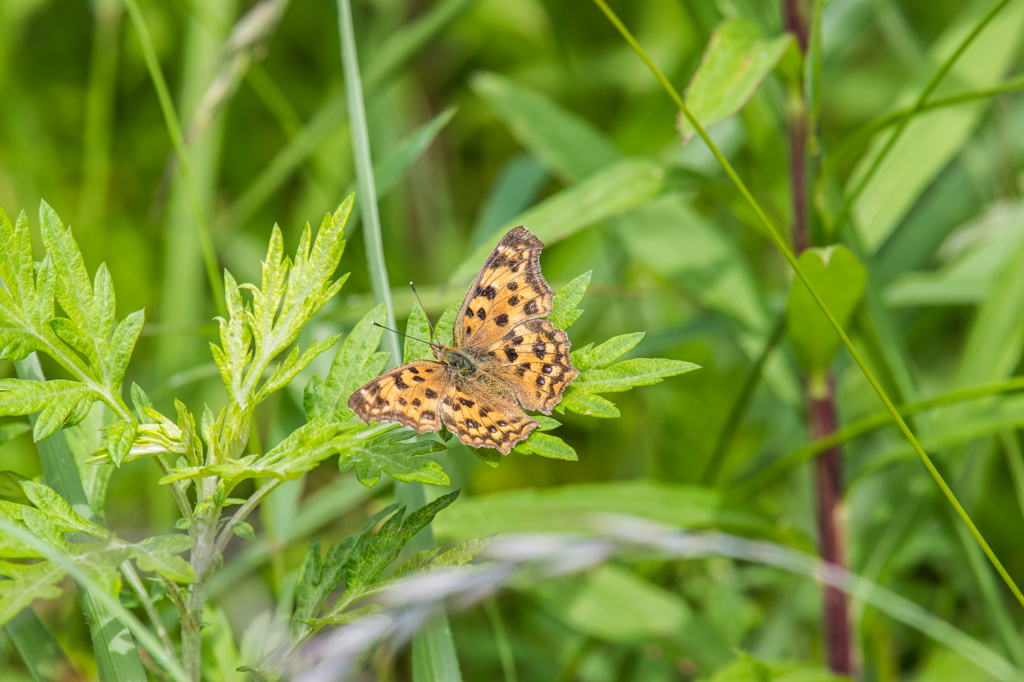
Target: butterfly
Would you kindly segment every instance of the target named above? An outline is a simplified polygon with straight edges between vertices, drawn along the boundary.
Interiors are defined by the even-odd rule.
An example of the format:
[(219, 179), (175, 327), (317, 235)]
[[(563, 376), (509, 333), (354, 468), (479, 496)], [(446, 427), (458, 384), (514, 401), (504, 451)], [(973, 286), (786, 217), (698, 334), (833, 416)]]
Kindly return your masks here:
[(579, 374), (570, 361), (568, 335), (544, 318), (552, 312), (553, 293), (541, 273), (539, 259), (544, 244), (522, 225), (509, 231), (490, 254), (468, 291), (455, 320), (452, 346), (430, 343), (436, 361), (416, 360), (384, 373), (354, 392), (347, 403), (350, 409), (366, 422), (396, 421), (421, 433), (440, 431), (442, 423), (467, 446), (494, 448), (507, 455), (516, 444), (525, 439), (540, 425), (524, 409), (550, 414), (571, 381)]

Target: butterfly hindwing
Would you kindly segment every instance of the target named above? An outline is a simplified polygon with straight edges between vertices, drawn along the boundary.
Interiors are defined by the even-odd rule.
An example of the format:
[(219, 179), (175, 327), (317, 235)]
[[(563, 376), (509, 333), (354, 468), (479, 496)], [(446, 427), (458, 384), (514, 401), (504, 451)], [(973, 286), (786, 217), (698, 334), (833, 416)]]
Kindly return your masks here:
[(438, 407), (441, 397), (447, 393), (451, 382), (450, 369), (441, 363), (424, 360), (419, 360), (401, 366), (383, 374), (353, 393), (348, 402), (348, 407), (366, 422), (392, 421), (400, 423), (420, 433), (440, 430), (441, 421)]
[(515, 404), (498, 393), (488, 390), (487, 384), (475, 378), (456, 375), (440, 405), (441, 418), (450, 431), (458, 437), (461, 442), (472, 447), (488, 447), (497, 449), (507, 455), (517, 443), (527, 438), (532, 431), (540, 425), (528, 416)]
[(552, 408), (560, 402), (564, 389), (579, 373), (572, 365), (569, 354), (570, 344), (566, 332), (558, 329), (548, 320), (530, 320), (519, 325), (495, 342), (488, 351), (480, 368), (502, 381), (513, 389), (518, 403), (524, 408), (551, 414)]
[(521, 321), (547, 316), (552, 310), (553, 293), (541, 274), (539, 258), (544, 244), (524, 227), (516, 227), (506, 234), (491, 253), (467, 293), (454, 324), (454, 346), (461, 348), (486, 348)]

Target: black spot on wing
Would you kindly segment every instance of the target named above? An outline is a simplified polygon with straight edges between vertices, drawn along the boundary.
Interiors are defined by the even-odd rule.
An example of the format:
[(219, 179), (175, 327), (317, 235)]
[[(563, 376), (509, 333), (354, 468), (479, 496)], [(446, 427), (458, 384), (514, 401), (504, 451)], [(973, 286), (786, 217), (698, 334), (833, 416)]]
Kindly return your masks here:
[(536, 300), (532, 299), (524, 305), (523, 309), (527, 314), (532, 315), (537, 313), (538, 309)]
[(499, 315), (494, 319), (495, 324), (501, 327), (505, 327), (508, 323), (509, 319), (507, 313), (503, 313)]

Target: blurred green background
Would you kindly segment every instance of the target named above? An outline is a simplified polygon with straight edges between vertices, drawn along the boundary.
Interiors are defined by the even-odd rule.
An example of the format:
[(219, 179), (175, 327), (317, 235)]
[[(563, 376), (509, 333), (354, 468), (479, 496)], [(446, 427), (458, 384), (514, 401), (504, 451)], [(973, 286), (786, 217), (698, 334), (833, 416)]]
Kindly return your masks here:
[[(786, 342), (770, 356), (725, 456), (714, 455), (728, 417), (787, 300), (791, 273), (700, 138), (681, 143), (674, 104), (597, 8), (581, 0), (378, 0), (353, 4), (380, 204), (384, 246), (400, 329), (413, 301), (403, 283), (416, 280), (433, 320), (465, 291), (456, 270), (480, 266), (473, 254), (531, 208), (555, 200), (567, 229), (552, 228), (541, 264), (554, 289), (592, 268), (585, 314), (570, 332), (574, 347), (627, 332), (647, 331), (636, 353), (694, 361), (704, 369), (617, 397), (621, 419), (566, 418), (558, 434), (580, 454), (573, 463), (513, 455), (491, 470), (459, 446), (441, 457), (465, 501), (515, 489), (640, 479), (713, 488), (721, 499), (755, 512), (804, 550), (816, 546), (815, 496), (810, 464), (798, 464), (758, 488), (737, 491), (737, 482), (809, 442), (798, 364)], [(72, 226), (90, 271), (106, 261), (118, 289), (118, 315), (145, 307), (147, 323), (128, 374), (167, 412), (174, 398), (218, 409), (225, 399), (206, 344), (216, 336), (213, 305), (193, 216), (138, 38), (119, 0), (0, 0), (0, 203), (11, 216), (24, 208), (32, 220), (43, 198)], [(1019, 371), (1024, 337), (1024, 109), (1013, 91), (934, 110), (916, 119), (853, 204), (858, 252), (869, 273), (868, 298), (850, 322), (851, 334), (898, 403), (1010, 378)], [(333, 1), (165, 0), (140, 4), (189, 141), (196, 183), (220, 264), (242, 281), (256, 281), (272, 225), (279, 222), (291, 252), (307, 219), (316, 226), (355, 186)], [(670, 680), (712, 676), (740, 648), (761, 658), (823, 663), (819, 589), (807, 580), (724, 560), (613, 565), (583, 580), (588, 593), (572, 604), (540, 589), (499, 598), (520, 680)], [(843, 515), (850, 570), (877, 581), (1024, 665), (1023, 612), (988, 566), (905, 441), (886, 427), (845, 445)], [(814, 146), (830, 176), (815, 187), (816, 210), (834, 215), (881, 143), (846, 146), (867, 123), (908, 105), (992, 2), (963, 0), (834, 0), (824, 3), (820, 127)], [(956, 405), (917, 416), (914, 429), (1017, 583), (1024, 581), (1023, 484), (1016, 428), (1024, 426), (1024, 403), (1010, 395)], [(716, 25), (743, 18), (767, 38), (783, 32), (779, 3), (751, 0), (633, 0), (610, 2), (678, 90), (687, 87)], [(784, 59), (737, 113), (711, 129), (712, 137), (774, 220), (791, 225), (787, 119), (791, 99)], [(938, 645), (906, 624), (855, 605), (855, 640), (863, 679), (991, 680), (959, 650)], [(999, 84), (1021, 70), (1024, 2), (1010, 2), (957, 62), (936, 93), (945, 96)], [(115, 472), (106, 517), (126, 538), (169, 529), (177, 512), (155, 469), (141, 462)], [(248, 619), (277, 599), (308, 542), (308, 531), (219, 601), (238, 639)], [(353, 275), (307, 338), (347, 330), (372, 306), (362, 230), (353, 223), (341, 269)], [(488, 614), (476, 608), (452, 620), (466, 680), (500, 679), (503, 670)], [(330, 352), (260, 413), (259, 438), (271, 446), (302, 421), (302, 389), (310, 373), (325, 376)], [(90, 671), (88, 635), (72, 590), (39, 609), (77, 665)], [(293, 522), (300, 504), (339, 476), (325, 465), (270, 503), (257, 524), (270, 538)], [(881, 403), (843, 350), (834, 363), (841, 423), (879, 411)], [(350, 532), (391, 495), (385, 485), (318, 525), (318, 535), (332, 539)], [(670, 600), (689, 624), (675, 630), (610, 615), (643, 599)], [(33, 478), (42, 472), (29, 434), (0, 445), (0, 468)], [(406, 679), (393, 662), (380, 664), (381, 679)], [(719, 679), (744, 679), (746, 668), (732, 666)], [(694, 645), (693, 628), (705, 631), (714, 644)], [(609, 622), (584, 618), (583, 601)]]

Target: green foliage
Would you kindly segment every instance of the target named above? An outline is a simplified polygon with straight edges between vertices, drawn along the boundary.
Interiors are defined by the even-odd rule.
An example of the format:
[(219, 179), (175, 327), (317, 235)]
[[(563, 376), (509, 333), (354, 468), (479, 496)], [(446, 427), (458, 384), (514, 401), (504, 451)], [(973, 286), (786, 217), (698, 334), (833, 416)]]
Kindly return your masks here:
[[(793, 37), (787, 33), (771, 39), (762, 38), (756, 25), (746, 19), (732, 19), (723, 22), (715, 28), (705, 49), (701, 61), (686, 90), (685, 101), (701, 125), (708, 128), (735, 114), (750, 100), (768, 74), (775, 68), (793, 43)], [(687, 119), (680, 114), (677, 124), (685, 144), (696, 132)]]
[[(809, 249), (801, 255), (800, 262), (815, 288), (825, 301), (839, 323), (846, 326), (862, 298), (867, 275), (863, 266), (843, 245), (826, 249)], [(813, 375), (818, 375), (828, 367), (840, 345), (840, 341), (831, 330), (831, 326), (803, 283), (795, 279), (791, 288), (787, 304), (787, 333), (799, 361), (806, 371)]]

